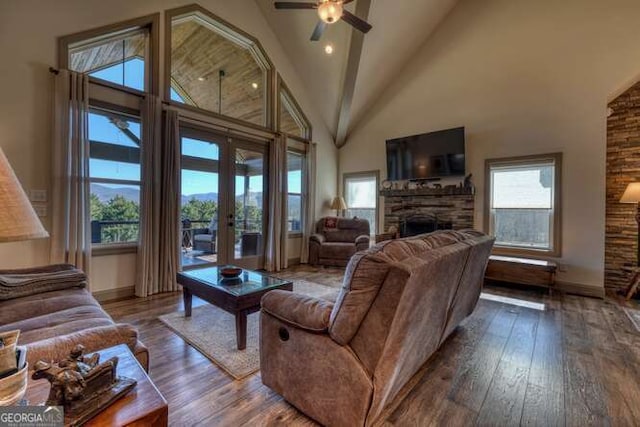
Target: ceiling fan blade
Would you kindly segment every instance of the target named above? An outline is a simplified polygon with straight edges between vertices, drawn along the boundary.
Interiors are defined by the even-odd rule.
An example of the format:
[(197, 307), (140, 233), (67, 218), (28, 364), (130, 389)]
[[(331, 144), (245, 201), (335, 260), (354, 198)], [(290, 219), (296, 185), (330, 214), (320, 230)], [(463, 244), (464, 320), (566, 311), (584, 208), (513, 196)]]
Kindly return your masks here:
[(351, 13), (345, 10), (340, 18), (350, 25), (362, 32), (367, 33), (372, 27), (370, 24)]
[(277, 9), (314, 9), (318, 8), (316, 3), (294, 2), (274, 2), (274, 7)]
[(311, 36), (310, 40), (313, 41), (319, 41), (327, 27), (328, 24), (321, 20), (319, 20)]

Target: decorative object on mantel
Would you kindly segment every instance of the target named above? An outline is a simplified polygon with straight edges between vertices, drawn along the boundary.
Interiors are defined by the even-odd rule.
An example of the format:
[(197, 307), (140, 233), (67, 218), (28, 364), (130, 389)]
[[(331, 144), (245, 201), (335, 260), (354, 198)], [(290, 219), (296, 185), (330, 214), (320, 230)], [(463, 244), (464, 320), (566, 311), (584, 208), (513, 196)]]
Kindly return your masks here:
[(343, 197), (341, 196), (335, 196), (331, 204), (330, 209), (336, 210), (336, 216), (340, 216), (340, 211), (343, 211), (347, 209), (347, 206), (345, 201)]
[(471, 173), (464, 177), (463, 188), (472, 188), (474, 187), (472, 183), (471, 182), (472, 175)]
[(21, 346), (16, 346), (20, 331), (18, 330), (11, 331), (0, 333), (0, 406), (5, 406), (12, 405), (21, 400), (25, 393), (28, 385), (27, 377), (28, 365), (26, 362), (26, 348)]
[(36, 362), (32, 378), (36, 380), (45, 378), (52, 384), (46, 404), (47, 406), (64, 406), (65, 425), (78, 426), (83, 424), (134, 388), (137, 382), (133, 379), (117, 376), (118, 357), (113, 357), (104, 362), (100, 363), (100, 355), (96, 353), (90, 356), (84, 356), (85, 347), (78, 345), (71, 351), (69, 357), (56, 363), (50, 363), (43, 361)]
[(381, 184), (381, 189), (386, 190), (388, 190), (392, 188), (393, 187), (393, 183), (389, 180), (383, 180)]
[(636, 204), (636, 212), (635, 219), (638, 224), (637, 243), (638, 241), (637, 250), (637, 259), (636, 257), (637, 266), (640, 266), (640, 182), (633, 182), (629, 183), (620, 199), (620, 203), (632, 203)]

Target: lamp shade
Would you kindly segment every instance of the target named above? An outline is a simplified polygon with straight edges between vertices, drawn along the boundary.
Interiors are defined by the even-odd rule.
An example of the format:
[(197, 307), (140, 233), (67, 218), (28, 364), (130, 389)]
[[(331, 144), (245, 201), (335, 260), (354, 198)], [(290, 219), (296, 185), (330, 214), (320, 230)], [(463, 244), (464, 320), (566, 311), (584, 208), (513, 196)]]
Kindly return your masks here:
[(34, 210), (22, 187), (1, 148), (0, 151), (0, 242), (5, 242), (34, 239), (48, 237), (48, 234)]
[(345, 201), (343, 197), (337, 196), (336, 198), (335, 196), (331, 204), (330, 209), (337, 210), (346, 210), (347, 206)]
[(640, 182), (633, 182), (628, 185), (620, 199), (620, 203), (640, 203)]

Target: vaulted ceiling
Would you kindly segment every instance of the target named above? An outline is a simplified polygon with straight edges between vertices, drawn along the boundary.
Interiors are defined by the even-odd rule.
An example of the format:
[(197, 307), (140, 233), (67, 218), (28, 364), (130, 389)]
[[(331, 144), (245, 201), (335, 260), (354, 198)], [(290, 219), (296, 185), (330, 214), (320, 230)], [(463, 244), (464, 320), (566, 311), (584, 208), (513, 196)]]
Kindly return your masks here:
[[(360, 53), (353, 46), (359, 47), (352, 35), (355, 30), (343, 22), (330, 25), (319, 43), (308, 40), (318, 19), (313, 10), (275, 10), (272, 0), (255, 0), (272, 29), (287, 52), (322, 114), (324, 121), (337, 140), (337, 145), (342, 145), (349, 134), (411, 58), (412, 54), (421, 46), (455, 5), (458, 0), (357, 0), (346, 6), (349, 11), (366, 10), (362, 2), (371, 2), (366, 19), (374, 27), (364, 38)], [(356, 67), (348, 64), (349, 55), (353, 56), (358, 54), (360, 58)], [(335, 48), (332, 55), (324, 54), (324, 47), (328, 42)], [(345, 102), (344, 95), (353, 91), (353, 97)], [(348, 110), (345, 119), (345, 106)]]

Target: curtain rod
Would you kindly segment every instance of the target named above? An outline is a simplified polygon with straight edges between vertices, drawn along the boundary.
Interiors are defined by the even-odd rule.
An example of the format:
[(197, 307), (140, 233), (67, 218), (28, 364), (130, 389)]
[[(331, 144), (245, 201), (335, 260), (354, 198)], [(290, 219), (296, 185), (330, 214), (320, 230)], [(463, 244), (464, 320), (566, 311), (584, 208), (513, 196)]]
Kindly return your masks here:
[(209, 117), (201, 118), (199, 113), (185, 111), (166, 101), (162, 101), (163, 109), (168, 110), (177, 111), (184, 121), (198, 122), (194, 124), (201, 124), (210, 127), (212, 127), (232, 135), (256, 138), (263, 140), (270, 140), (280, 135), (276, 132), (255, 130), (257, 131), (233, 128), (228, 125), (216, 123), (212, 121)]

